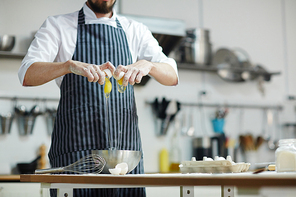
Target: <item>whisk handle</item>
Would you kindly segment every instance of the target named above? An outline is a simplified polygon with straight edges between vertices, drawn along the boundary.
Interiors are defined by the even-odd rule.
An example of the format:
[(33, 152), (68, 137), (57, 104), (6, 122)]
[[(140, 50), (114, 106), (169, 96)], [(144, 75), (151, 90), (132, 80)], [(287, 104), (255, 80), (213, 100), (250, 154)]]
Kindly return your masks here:
[(42, 174), (51, 173), (55, 173), (64, 172), (64, 167), (58, 167), (60, 168), (55, 168), (43, 169), (39, 169), (35, 170), (35, 174)]

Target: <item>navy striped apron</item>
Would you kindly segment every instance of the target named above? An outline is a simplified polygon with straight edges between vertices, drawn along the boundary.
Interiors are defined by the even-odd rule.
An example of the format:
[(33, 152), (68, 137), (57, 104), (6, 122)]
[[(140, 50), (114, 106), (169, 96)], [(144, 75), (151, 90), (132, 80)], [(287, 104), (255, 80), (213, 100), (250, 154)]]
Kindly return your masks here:
[[(104, 92), (104, 86), (97, 83), (89, 82), (86, 77), (71, 73), (64, 76), (60, 89), (61, 96), (57, 113), (56, 121), (52, 135), (52, 142), (49, 154), (50, 163), (52, 167), (66, 166), (78, 160), (82, 157), (91, 153), (91, 150), (105, 150), (109, 148), (108, 135), (108, 129), (112, 140), (111, 147), (123, 150), (135, 150), (142, 151), (140, 135), (138, 127), (138, 118), (136, 112), (136, 107), (133, 86), (128, 85), (124, 93), (119, 93), (117, 87), (115, 79), (111, 77), (112, 86), (112, 90), (107, 104)], [(125, 33), (118, 19), (116, 18), (117, 28), (106, 24), (85, 24), (85, 17), (83, 9), (80, 9), (78, 18), (77, 41), (75, 50), (72, 59), (82, 62), (99, 65), (109, 61), (116, 67), (119, 65), (128, 65), (132, 63), (132, 59)], [(123, 196), (145, 196), (145, 188), (132, 188), (130, 189), (74, 189), (74, 196), (89, 196), (93, 197), (98, 196)], [(140, 163), (131, 173), (135, 174), (144, 173), (143, 162), (143, 158)], [(51, 191), (51, 195), (56, 196), (55, 192)]]

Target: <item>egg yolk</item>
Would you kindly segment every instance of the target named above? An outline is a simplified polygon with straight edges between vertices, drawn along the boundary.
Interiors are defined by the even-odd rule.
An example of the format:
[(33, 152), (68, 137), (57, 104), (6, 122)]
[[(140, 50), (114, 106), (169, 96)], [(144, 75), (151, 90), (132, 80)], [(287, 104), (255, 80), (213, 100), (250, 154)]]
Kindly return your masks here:
[(112, 84), (109, 79), (110, 78), (106, 77), (105, 80), (104, 92), (107, 98), (108, 96), (109, 98), (110, 93), (112, 89)]
[(123, 76), (121, 79), (117, 81), (119, 85), (122, 85), (123, 81), (123, 77), (124, 78)]
[(123, 84), (123, 81), (124, 77), (120, 78), (122, 79), (117, 80), (117, 84), (118, 90), (120, 93), (124, 93), (125, 89), (126, 91), (126, 86), (121, 85)]

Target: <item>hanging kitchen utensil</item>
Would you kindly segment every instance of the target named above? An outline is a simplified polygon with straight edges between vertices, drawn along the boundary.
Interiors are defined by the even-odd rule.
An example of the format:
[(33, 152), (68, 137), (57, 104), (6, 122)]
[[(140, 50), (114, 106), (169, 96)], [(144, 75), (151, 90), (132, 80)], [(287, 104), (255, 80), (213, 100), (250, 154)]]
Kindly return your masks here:
[[(156, 131), (157, 136), (165, 135), (167, 132), (169, 124), (174, 118), (180, 109), (181, 105), (179, 102), (172, 100), (174, 101), (169, 101), (164, 98), (163, 98), (161, 103), (158, 102), (158, 99), (154, 99), (156, 100), (152, 103), (152, 108), (154, 113), (157, 118), (161, 120), (160, 130), (158, 133), (158, 129), (157, 127)], [(155, 119), (155, 122), (158, 126), (158, 121), (159, 120)]]
[(170, 101), (168, 100), (165, 99), (167, 98), (163, 98), (161, 102), (158, 106), (158, 117), (161, 119), (165, 119), (166, 117), (166, 110)]
[(27, 111), (26, 112), (26, 107), (23, 105), (19, 105), (21, 106), (15, 106), (15, 113), (18, 115), (26, 115)]
[(258, 150), (260, 146), (264, 143), (264, 138), (261, 136), (257, 136), (255, 145), (255, 149)]
[(253, 75), (253, 79), (255, 79), (259, 77), (260, 76), (262, 76), (264, 81), (270, 81), (271, 77), (271, 73), (270, 75), (267, 70), (261, 65), (257, 65), (252, 69), (254, 70)]
[(275, 119), (274, 123), (275, 121), (275, 128), (274, 143), (276, 147), (274, 148), (278, 148), (279, 142), (280, 137), (282, 133), (282, 126), (280, 118), (280, 110), (278, 109), (276, 109), (274, 116), (275, 116), (274, 121)]
[(42, 114), (40, 107), (38, 105), (34, 105), (31, 109), (29, 113), (29, 117), (32, 117), (32, 123), (28, 129), (30, 132), (31, 135), (33, 133), (33, 129), (35, 122), (35, 121), (37, 117), (38, 116)]
[(194, 119), (193, 110), (191, 107), (191, 111), (189, 120), (189, 124), (190, 126), (187, 132), (188, 137), (189, 136), (193, 136), (195, 131), (194, 123)]
[(16, 107), (15, 110), (17, 116), (17, 120), (19, 129), (19, 134), (23, 136), (26, 135), (32, 134), (35, 123), (36, 117), (42, 114), (42, 113), (39, 106), (38, 105), (34, 105), (31, 109), (32, 110), (27, 111), (26, 112), (25, 107), (21, 106), (22, 107)]
[(247, 57), (246, 53), (239, 49), (231, 50), (224, 48), (222, 48), (217, 50), (214, 56), (213, 61), (213, 65), (218, 68), (217, 74), (224, 80), (232, 82), (242, 82), (250, 78), (249, 73), (247, 70), (251, 68), (251, 64)]
[(169, 124), (171, 120), (172, 116), (176, 114), (178, 110), (177, 103), (175, 100), (171, 100), (173, 101), (170, 101), (166, 109), (166, 116), (163, 122), (161, 132), (162, 135), (166, 135), (167, 133), (167, 129), (168, 131)]
[(14, 118), (14, 114), (13, 113), (9, 113), (6, 115), (0, 115), (0, 134), (9, 134), (11, 130), (11, 126)]
[[(160, 136), (161, 127), (162, 119), (165, 117), (161, 118), (162, 113), (161, 115), (161, 109), (162, 107), (158, 100), (158, 98), (155, 98), (155, 100), (153, 102), (151, 106), (152, 106), (153, 117), (154, 121), (154, 129), (157, 136)], [(164, 116), (166, 115), (164, 114), (163, 114)]]
[(74, 163), (64, 167), (53, 168), (47, 169), (43, 169), (35, 170), (35, 174), (55, 173), (67, 172), (82, 173), (80, 174), (88, 173), (92, 173), (97, 174), (101, 173), (106, 164), (106, 162), (104, 158), (97, 154), (90, 154), (82, 158)]
[(152, 102), (152, 106), (153, 112), (154, 112), (156, 117), (155, 122), (156, 126), (155, 131), (156, 131), (156, 135), (159, 136), (163, 135), (164, 121), (164, 120), (166, 117), (166, 110), (169, 103), (169, 101), (168, 101), (163, 97), (161, 102), (158, 102), (158, 101), (157, 97), (153, 103)]
[(28, 134), (25, 131), (24, 126), (25, 128), (25, 118), (28, 114), (28, 113), (25, 106), (23, 105), (19, 106), (15, 106), (15, 112), (18, 125), (19, 130), (19, 134), (22, 135), (22, 136)]
[(270, 150), (275, 150), (276, 148), (276, 146), (274, 142), (274, 122), (273, 111), (269, 109), (267, 111), (267, 127), (269, 135), (268, 140), (268, 146)]
[(246, 161), (245, 152), (244, 153), (245, 148), (245, 143), (244, 136), (242, 136), (244, 125), (243, 127), (244, 115), (244, 109), (242, 108), (240, 109), (239, 118), (238, 127), (239, 133), (237, 137), (235, 147), (233, 151), (233, 158), (235, 159), (232, 159), (236, 162), (238, 161), (237, 157), (238, 155), (238, 153), (239, 147), (241, 151), (242, 149), (243, 156)]
[(57, 111), (58, 110), (54, 108), (50, 109), (52, 108), (47, 108), (45, 111), (46, 118), (47, 130), (48, 135), (51, 135), (54, 127), (55, 121)]
[(262, 134), (264, 141), (267, 141), (269, 136), (268, 137), (267, 128), (267, 113), (266, 111), (268, 110), (264, 109), (261, 111), (263, 112), (262, 121)]
[(201, 128), (200, 126), (203, 136), (207, 136), (208, 135), (206, 125), (206, 115), (203, 105), (199, 105), (198, 109), (199, 109), (200, 115), (200, 119), (201, 125), (200, 123)]
[(187, 135), (188, 128), (186, 116), (186, 112), (184, 110), (186, 109), (183, 108), (182, 118), (181, 125), (181, 134), (183, 135)]
[[(264, 84), (265, 86), (265, 81), (270, 81), (271, 77), (271, 76), (266, 70), (263, 66), (257, 65), (254, 69), (255, 71), (253, 75), (255, 75), (257, 80), (257, 87), (259, 91), (264, 98), (265, 95), (265, 89)], [(267, 73), (263, 75), (261, 74), (255, 74), (257, 73)]]

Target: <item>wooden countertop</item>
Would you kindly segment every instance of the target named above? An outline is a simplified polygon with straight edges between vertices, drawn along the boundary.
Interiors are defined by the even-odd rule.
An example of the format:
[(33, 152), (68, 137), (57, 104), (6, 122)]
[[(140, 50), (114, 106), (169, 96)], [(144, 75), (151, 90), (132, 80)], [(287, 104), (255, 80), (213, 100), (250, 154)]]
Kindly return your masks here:
[(57, 183), (91, 184), (116, 185), (150, 186), (205, 186), (226, 185), (246, 187), (281, 186), (285, 186), (296, 187), (296, 173), (287, 173), (265, 172), (258, 174), (252, 174), (250, 171), (245, 173), (216, 174), (178, 174), (180, 173), (172, 174), (156, 174), (118, 175), (118, 176), (107, 174), (103, 174), (93, 175), (89, 174), (85, 175), (58, 175), (26, 174), (20, 176), (20, 182), (25, 182)]
[(0, 175), (0, 182), (19, 182), (20, 180), (20, 175)]

